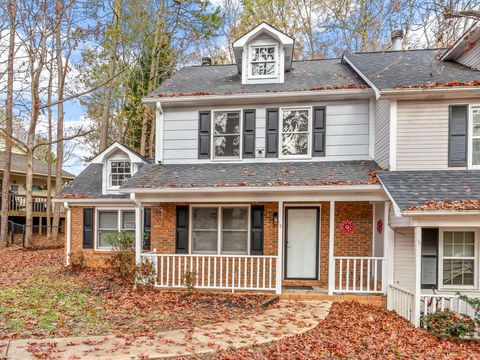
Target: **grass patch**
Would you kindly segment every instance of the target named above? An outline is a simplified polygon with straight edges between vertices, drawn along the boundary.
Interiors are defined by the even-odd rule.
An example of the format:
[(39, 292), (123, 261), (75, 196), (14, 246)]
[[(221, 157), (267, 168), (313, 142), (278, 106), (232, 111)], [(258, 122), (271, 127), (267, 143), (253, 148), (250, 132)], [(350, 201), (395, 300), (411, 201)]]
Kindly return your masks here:
[(52, 334), (66, 336), (77, 335), (107, 330), (105, 324), (102, 320), (103, 316), (102, 301), (101, 297), (89, 294), (88, 290), (79, 286), (72, 280), (54, 280), (50, 277), (38, 277), (27, 280), (24, 284), (0, 289), (0, 334), (21, 333), (21, 337), (44, 337)]

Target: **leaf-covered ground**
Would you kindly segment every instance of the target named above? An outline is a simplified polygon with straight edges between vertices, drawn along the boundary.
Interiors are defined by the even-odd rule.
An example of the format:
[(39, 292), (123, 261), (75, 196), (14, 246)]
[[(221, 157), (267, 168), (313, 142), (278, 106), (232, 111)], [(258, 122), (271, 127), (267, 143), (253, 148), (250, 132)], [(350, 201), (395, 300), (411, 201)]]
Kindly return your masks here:
[(424, 330), (415, 328), (401, 317), (373, 306), (363, 305), (353, 302), (333, 303), (329, 316), (315, 328), (301, 335), (256, 348), (238, 350), (234, 352), (218, 355), (218, 359), (229, 359), (233, 360), (248, 359), (415, 359), (480, 359), (480, 341), (468, 341), (442, 340)]
[(245, 317), (261, 310), (259, 306), (271, 297), (266, 295), (238, 295), (196, 292), (192, 294), (184, 292), (136, 291), (120, 281), (112, 274), (105, 270), (86, 270), (78, 274), (71, 273), (63, 267), (63, 250), (44, 250), (28, 251), (7, 249), (0, 251), (0, 339), (36, 337), (40, 338), (85, 335), (101, 335), (105, 334), (138, 335), (173, 329), (186, 328), (203, 324)]

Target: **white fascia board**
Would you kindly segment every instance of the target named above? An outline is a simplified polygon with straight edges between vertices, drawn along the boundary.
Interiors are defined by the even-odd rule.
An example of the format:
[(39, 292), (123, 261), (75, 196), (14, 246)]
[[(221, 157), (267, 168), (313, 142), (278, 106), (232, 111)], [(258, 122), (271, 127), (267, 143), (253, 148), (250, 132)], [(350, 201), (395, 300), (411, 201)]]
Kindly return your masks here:
[(147, 104), (161, 101), (163, 106), (170, 104), (181, 104), (183, 103), (200, 104), (204, 102), (213, 102), (233, 100), (239, 100), (247, 102), (252, 100), (267, 99), (275, 100), (281, 98), (295, 99), (299, 98), (317, 96), (320, 98), (324, 97), (326, 98), (330, 97), (347, 96), (354, 98), (364, 98), (372, 95), (372, 90), (367, 88), (363, 88), (361, 89), (345, 89), (323, 90), (312, 90), (290, 91), (262, 93), (247, 93), (227, 95), (214, 95), (192, 96), (159, 97), (147, 97), (142, 99), (142, 102)]
[(451, 46), (448, 50), (444, 52), (444, 53), (439, 60), (444, 61), (454, 60), (458, 58), (468, 48), (469, 44), (474, 43), (480, 38), (480, 22), (476, 22)]
[(283, 44), (285, 45), (294, 43), (294, 39), (264, 22), (259, 25), (245, 34), (234, 42), (232, 44), (233, 48), (241, 48), (260, 32), (266, 32), (277, 39)]
[(392, 202), (394, 209), (395, 216), (400, 217), (402, 216), (402, 213), (399, 206), (397, 204), (395, 200), (390, 193), (387, 188), (383, 183), (379, 177), (378, 178), (380, 183), (382, 187), (382, 188), (387, 195), (391, 202)]
[(306, 192), (319, 191), (323, 192), (334, 191), (354, 191), (354, 192), (383, 190), (382, 185), (325, 185), (323, 186), (271, 186), (245, 186), (205, 187), (173, 188), (162, 188), (158, 189), (150, 188), (128, 188), (120, 189), (119, 192), (129, 194), (133, 193), (138, 194), (176, 194), (199, 193), (267, 193)]
[(343, 55), (343, 60), (345, 60), (348, 64), (374, 91), (377, 100), (380, 98), (381, 94), (380, 90), (365, 74), (360, 71), (346, 55)]
[(68, 202), (69, 205), (81, 204), (83, 205), (88, 204), (95, 207), (95, 204), (114, 204), (118, 203), (122, 204), (129, 203), (133, 203), (135, 202), (128, 198), (120, 198), (122, 199), (116, 198), (78, 198), (80, 199), (72, 198), (56, 198), (52, 199), (52, 203), (61, 203)]
[(104, 163), (104, 159), (116, 149), (118, 149), (126, 153), (129, 157), (132, 162), (137, 163), (143, 163), (146, 161), (145, 160), (132, 151), (125, 146), (118, 142), (114, 142), (108, 147), (91, 160), (91, 163), (98, 163), (102, 164)]
[(459, 87), (439, 88), (408, 88), (390, 89), (386, 89), (381, 91), (381, 96), (385, 98), (395, 98), (408, 100), (409, 99), (415, 99), (430, 98), (435, 95), (441, 97), (457, 98), (472, 97), (476, 97), (480, 96), (480, 87), (476, 86), (469, 87), (467, 86), (457, 86)]

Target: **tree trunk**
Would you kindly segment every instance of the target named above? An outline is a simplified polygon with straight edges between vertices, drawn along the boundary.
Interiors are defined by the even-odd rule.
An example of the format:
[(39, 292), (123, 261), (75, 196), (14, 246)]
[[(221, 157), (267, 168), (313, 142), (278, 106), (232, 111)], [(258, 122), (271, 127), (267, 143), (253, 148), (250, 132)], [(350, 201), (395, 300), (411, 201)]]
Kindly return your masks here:
[[(48, 162), (47, 175), (47, 188), (46, 211), (46, 230), (47, 242), (50, 242), (52, 233), (51, 228), (51, 221), (52, 223), (51, 214), (51, 198), (52, 200), (51, 193), (52, 171), (52, 162), (53, 160), (51, 155), (52, 153), (52, 110), (50, 106), (47, 111), (48, 115), (48, 139), (47, 158)], [(49, 104), (52, 100), (52, 92), (53, 70), (53, 66), (50, 66), (49, 71), (48, 93), (47, 98)]]
[[(55, 194), (59, 194), (62, 189), (62, 179), (63, 157), (64, 153), (63, 148), (63, 127), (64, 113), (63, 100), (64, 94), (65, 74), (62, 55), (62, 31), (61, 26), (62, 14), (64, 13), (65, 5), (63, 0), (57, 0), (56, 6), (57, 20), (57, 27), (55, 36), (56, 48), (57, 80), (58, 84), (57, 97), (58, 95), (57, 116), (57, 127), (56, 136), (58, 141), (56, 145), (55, 190)], [(56, 243), (58, 237), (60, 222), (60, 208), (61, 204), (55, 203), (53, 215), (52, 234), (52, 240)]]
[(13, 125), (13, 83), (14, 71), (15, 41), (16, 14), (17, 8), (16, 0), (8, 0), (7, 4), (9, 16), (9, 47), (7, 65), (7, 91), (6, 98), (5, 141), (4, 164), (2, 184), (0, 235), (0, 247), (8, 246), (8, 216), (9, 200), (10, 178), (11, 157)]
[[(99, 133), (99, 151), (103, 151), (109, 144), (110, 111), (113, 91), (113, 80), (110, 80), (106, 87)], [(119, 39), (119, 24), (122, 8), (122, 0), (116, 0), (114, 6), (114, 10), (112, 22), (113, 27), (112, 30), (112, 36), (110, 49), (108, 69), (108, 79), (113, 79), (115, 72), (117, 54), (117, 50)]]

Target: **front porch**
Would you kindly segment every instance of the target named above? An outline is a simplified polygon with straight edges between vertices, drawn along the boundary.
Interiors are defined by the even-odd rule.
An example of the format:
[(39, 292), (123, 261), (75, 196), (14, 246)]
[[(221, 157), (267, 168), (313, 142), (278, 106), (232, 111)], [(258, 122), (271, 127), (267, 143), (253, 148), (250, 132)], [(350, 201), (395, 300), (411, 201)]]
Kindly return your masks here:
[[(382, 295), (386, 292), (386, 264), (384, 254), (384, 227), (385, 203), (374, 198), (370, 201), (334, 201), (303, 202), (271, 201), (250, 203), (246, 202), (185, 203), (169, 202), (156, 203), (139, 201), (136, 208), (136, 238), (137, 262), (148, 260), (153, 263), (156, 271), (155, 287), (185, 289), (187, 285), (199, 289), (237, 291), (267, 291), (279, 294), (288, 292), (289, 287), (313, 287), (320, 293), (330, 296), (335, 294)], [(245, 229), (225, 229), (222, 223), (228, 211), (243, 208), (246, 216)], [(235, 237), (237, 244), (227, 244), (243, 254), (225, 250), (226, 231), (237, 231), (239, 235), (241, 230), (245, 230), (244, 235)], [(149, 209), (149, 250), (144, 250), (143, 241), (146, 237), (142, 231), (145, 221), (145, 209)], [(209, 218), (216, 219), (212, 223), (213, 231), (203, 219), (196, 219), (197, 214), (206, 213), (205, 209), (212, 209), (208, 213)], [(215, 239), (208, 244), (202, 234), (206, 232)], [(210, 246), (213, 250), (206, 254), (205, 247)], [(187, 212), (184, 224), (181, 212)], [(242, 226), (239, 218), (234, 221)]]

